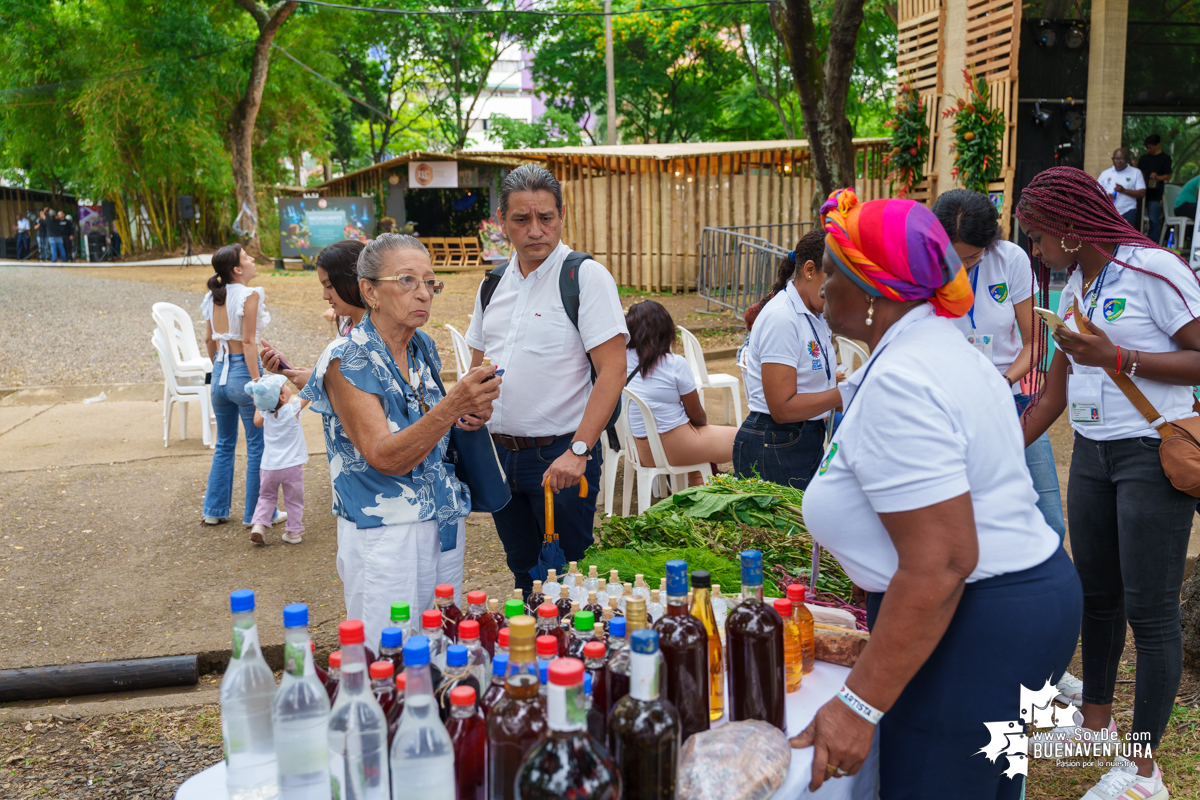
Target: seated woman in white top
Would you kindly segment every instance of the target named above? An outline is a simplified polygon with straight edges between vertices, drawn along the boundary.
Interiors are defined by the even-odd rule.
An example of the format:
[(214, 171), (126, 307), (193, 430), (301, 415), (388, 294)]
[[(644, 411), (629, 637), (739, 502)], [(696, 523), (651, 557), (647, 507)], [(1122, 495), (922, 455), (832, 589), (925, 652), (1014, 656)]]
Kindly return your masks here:
[[(627, 347), (627, 387), (646, 403), (651, 411), (669, 463), (676, 465), (730, 462), (737, 427), (708, 425), (706, 413), (700, 400), (694, 376), (685, 358), (670, 351), (677, 335), (675, 323), (667, 310), (659, 303), (649, 300), (632, 305), (625, 316), (630, 335)], [(654, 465), (644, 420), (636, 404), (629, 402), (627, 408), (629, 426), (636, 440), (640, 461), (649, 467)], [(703, 485), (700, 472), (690, 472), (689, 485)]]
[(826, 202), (821, 214), (828, 234), (824, 270), (825, 313), (834, 332), (869, 343), (872, 357), (840, 387), (847, 400), (843, 419), (803, 500), (803, 516), (813, 537), (836, 557), (856, 585), (866, 590), (871, 637), (837, 697), (825, 705), (792, 746), (814, 746), (813, 783), (860, 769), (878, 732), (881, 797), (1018, 798), (1023, 784), (1003, 774), (1020, 764), (978, 754), (995, 741), (990, 727), (1010, 723), (1014, 732), (1022, 732), (1021, 685), (1037, 691), (1060, 677), (1074, 653), (1082, 605), (1080, 586), (1069, 559), (1035, 505), (1037, 496), (1024, 461), (1024, 443), (1009, 388), (993, 365), (961, 336), (949, 319), (965, 314), (972, 300), (968, 278), (942, 227), (929, 209), (910, 200), (876, 200), (859, 205), (850, 188)]

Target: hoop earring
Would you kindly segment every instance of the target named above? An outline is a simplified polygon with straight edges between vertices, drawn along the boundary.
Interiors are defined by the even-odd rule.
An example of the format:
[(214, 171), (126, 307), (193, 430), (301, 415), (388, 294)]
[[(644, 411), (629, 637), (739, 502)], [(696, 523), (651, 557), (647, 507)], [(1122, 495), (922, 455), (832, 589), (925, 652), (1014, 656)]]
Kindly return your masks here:
[(1065, 242), (1065, 237), (1060, 240), (1061, 249), (1065, 252), (1070, 253), (1075, 253), (1080, 251), (1083, 244), (1083, 240), (1077, 240), (1077, 246), (1073, 249), (1066, 247)]
[(866, 321), (866, 325), (870, 326), (873, 325), (873, 310), (874, 297), (870, 297), (868, 313)]

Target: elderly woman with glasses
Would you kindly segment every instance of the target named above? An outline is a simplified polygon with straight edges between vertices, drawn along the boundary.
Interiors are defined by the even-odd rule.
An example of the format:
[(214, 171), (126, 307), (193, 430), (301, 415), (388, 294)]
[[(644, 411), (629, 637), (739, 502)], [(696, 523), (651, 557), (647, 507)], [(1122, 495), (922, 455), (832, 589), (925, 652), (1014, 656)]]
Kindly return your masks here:
[(501, 382), (492, 366), (473, 368), (443, 396), (433, 376), (442, 368), (433, 339), (418, 329), (429, 320), (433, 297), (444, 287), (435, 277), (427, 249), (416, 237), (385, 233), (364, 248), (358, 259), (359, 289), (368, 310), (361, 322), (326, 348), (301, 395), (322, 415), (333, 490), (333, 512), (338, 518), (338, 572), (343, 581), (347, 617), (363, 620), (367, 645), (374, 649), (389, 618), (391, 604), (405, 600), (415, 612), (432, 607), (435, 585), (445, 583), (455, 586), (455, 602), (459, 601), (465, 540), (464, 521), (471, 508), (469, 492), (444, 460), (452, 425), (473, 431), (486, 423)]

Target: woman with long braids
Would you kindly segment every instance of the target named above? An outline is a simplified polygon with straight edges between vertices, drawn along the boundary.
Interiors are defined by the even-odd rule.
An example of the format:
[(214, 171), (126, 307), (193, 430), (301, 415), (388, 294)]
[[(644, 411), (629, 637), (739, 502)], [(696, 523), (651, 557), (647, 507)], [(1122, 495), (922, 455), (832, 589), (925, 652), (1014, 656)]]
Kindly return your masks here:
[[(1167, 422), (1195, 415), (1191, 386), (1200, 383), (1200, 287), (1195, 276), (1177, 255), (1160, 248), (1129, 225), (1093, 178), (1076, 168), (1058, 167), (1041, 172), (1022, 193), (1016, 212), (1043, 277), (1050, 270), (1072, 270), (1058, 310), (1066, 324), (1052, 331), (1057, 349), (1042, 391), (1026, 415), (1025, 442), (1031, 445), (1069, 406), (1074, 442), (1067, 501), (1073, 561), (1083, 587), (1084, 607), (1081, 633), (1083, 704), (1073, 726), (1056, 730), (1055, 737), (1116, 736), (1111, 705), (1128, 623), (1133, 632), (1137, 654), (1133, 734), (1145, 736), (1156, 751), (1172, 710), (1183, 667), (1179, 601), (1196, 499), (1174, 488), (1163, 472), (1158, 453), (1161, 437), (1104, 370), (1124, 372)], [(1085, 800), (1131, 797), (1165, 800), (1168, 795), (1159, 766), (1150, 757), (1116, 758), (1117, 765), (1086, 793)]]

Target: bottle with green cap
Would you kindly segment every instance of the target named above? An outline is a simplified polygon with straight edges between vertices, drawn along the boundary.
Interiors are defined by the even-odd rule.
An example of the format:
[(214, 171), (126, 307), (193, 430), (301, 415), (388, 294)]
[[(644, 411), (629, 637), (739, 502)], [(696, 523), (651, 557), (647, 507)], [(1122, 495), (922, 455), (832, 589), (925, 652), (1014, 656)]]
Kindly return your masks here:
[(583, 659), (584, 648), (589, 642), (594, 641), (595, 619), (594, 613), (589, 610), (580, 610), (574, 614), (573, 623), (573, 629), (567, 643), (567, 656), (574, 658)]
[(255, 595), (251, 589), (233, 591), (230, 596), (230, 606), (233, 618), (233, 634), (231, 658), (220, 687), (220, 713), (228, 795), (235, 800), (275, 797), (278, 791), (276, 759), (272, 718), (272, 705), (276, 687), (273, 673), (261, 654), (255, 618)]
[(403, 640), (407, 641), (412, 636), (421, 632), (415, 627), (411, 618), (410, 604), (407, 602), (396, 602), (391, 605), (391, 611), (390, 616), (391, 622), (391, 626), (400, 628), (403, 633)]
[(510, 619), (515, 616), (525, 615), (525, 605), (523, 601), (519, 599), (511, 598), (505, 601), (504, 610), (505, 619)]

